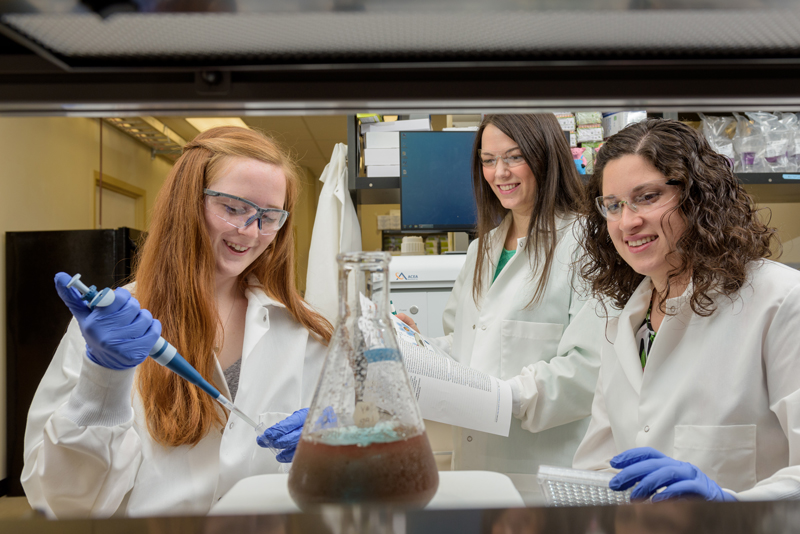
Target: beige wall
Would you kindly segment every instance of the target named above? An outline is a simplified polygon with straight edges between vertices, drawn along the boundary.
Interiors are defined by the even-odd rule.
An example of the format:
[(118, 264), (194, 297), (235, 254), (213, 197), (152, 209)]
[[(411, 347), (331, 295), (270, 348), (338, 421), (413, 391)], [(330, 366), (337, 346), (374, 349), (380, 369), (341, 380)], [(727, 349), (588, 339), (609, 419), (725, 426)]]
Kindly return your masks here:
[(358, 207), (358, 214), (361, 225), (362, 249), (365, 251), (380, 251), (382, 247), (382, 231), (378, 230), (377, 219), (378, 215), (389, 215), (391, 210), (400, 210), (400, 204), (363, 204)]
[(768, 208), (769, 211), (763, 210), (761, 214), (765, 221), (769, 218), (769, 225), (778, 228), (778, 235), (783, 247), (782, 255), (776, 260), (783, 263), (792, 264), (792, 266), (800, 266), (800, 203), (790, 202), (792, 203), (780, 203), (760, 204), (759, 208)]
[[(12, 231), (87, 229), (93, 228), (95, 188), (94, 173), (99, 170), (99, 127), (97, 119), (79, 118), (0, 118), (0, 227), (0, 332), (0, 465), (0, 479), (6, 477), (6, 361), (5, 232)], [(171, 163), (161, 158), (151, 159), (149, 149), (112, 126), (103, 124), (103, 173), (133, 185), (146, 191), (147, 219), (157, 191), (171, 167)]]
[(314, 175), (308, 168), (302, 167), (303, 174), (301, 177), (303, 181), (299, 199), (295, 208), (294, 221), (296, 260), (296, 284), (301, 293), (305, 293), (309, 251), (313, 227), (321, 184), (319, 177)]

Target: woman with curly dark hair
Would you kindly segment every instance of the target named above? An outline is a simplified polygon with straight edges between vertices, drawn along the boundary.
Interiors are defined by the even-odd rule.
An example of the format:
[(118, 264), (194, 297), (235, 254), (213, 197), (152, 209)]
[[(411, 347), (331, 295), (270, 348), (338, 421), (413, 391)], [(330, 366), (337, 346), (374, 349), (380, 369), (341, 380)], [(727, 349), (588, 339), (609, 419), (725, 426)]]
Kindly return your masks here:
[(584, 221), (586, 236), (582, 273), (591, 285), (594, 295), (622, 312), (608, 321), (589, 429), (575, 456), (574, 467), (589, 469), (622, 468), (609, 485), (614, 489), (625, 489), (639, 482), (631, 497), (658, 500), (687, 496), (716, 500), (756, 500), (800, 497), (800, 349), (796, 336), (800, 326), (800, 272), (767, 259), (775, 232), (760, 220), (752, 200), (736, 179), (726, 158), (714, 152), (700, 133), (677, 121), (652, 119), (630, 126), (608, 140), (599, 153), (587, 192), (596, 205)]

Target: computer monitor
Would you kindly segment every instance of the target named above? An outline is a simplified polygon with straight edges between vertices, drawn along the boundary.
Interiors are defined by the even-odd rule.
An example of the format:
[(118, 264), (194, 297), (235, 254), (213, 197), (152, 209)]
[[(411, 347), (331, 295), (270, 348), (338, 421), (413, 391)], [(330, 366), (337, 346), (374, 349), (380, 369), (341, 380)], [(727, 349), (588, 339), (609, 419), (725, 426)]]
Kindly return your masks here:
[(471, 174), (472, 149), (475, 137), (475, 131), (460, 132), (400, 132), (400, 147), (401, 225), (403, 230), (424, 230), (457, 231), (474, 230), (476, 223), (476, 209)]

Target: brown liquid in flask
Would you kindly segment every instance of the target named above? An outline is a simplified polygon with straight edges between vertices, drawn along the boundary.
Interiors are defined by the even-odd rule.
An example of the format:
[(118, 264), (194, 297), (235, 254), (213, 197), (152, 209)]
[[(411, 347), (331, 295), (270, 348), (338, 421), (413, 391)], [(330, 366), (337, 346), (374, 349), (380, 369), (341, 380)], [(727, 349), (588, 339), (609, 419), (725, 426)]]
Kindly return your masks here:
[(292, 498), (302, 507), (326, 503), (378, 503), (421, 508), (430, 501), (438, 487), (438, 472), (422, 419), (401, 358), (389, 313), (388, 283), (389, 254), (380, 252), (339, 254), (339, 318), (290, 472), (288, 486)]

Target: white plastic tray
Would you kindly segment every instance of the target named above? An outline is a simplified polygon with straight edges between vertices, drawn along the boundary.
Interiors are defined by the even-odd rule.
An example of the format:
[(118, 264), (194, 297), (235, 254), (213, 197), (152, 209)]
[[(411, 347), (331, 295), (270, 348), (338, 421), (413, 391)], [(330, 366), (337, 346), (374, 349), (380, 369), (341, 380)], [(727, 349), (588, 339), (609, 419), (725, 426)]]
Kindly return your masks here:
[(539, 468), (537, 478), (548, 505), (557, 507), (574, 506), (613, 505), (630, 503), (631, 488), (625, 491), (613, 491), (607, 485), (616, 473), (573, 469), (541, 465)]
[[(441, 471), (439, 475), (439, 485), (436, 493), (425, 509), (496, 508), (524, 507), (525, 503), (509, 478), (501, 473), (481, 471)], [(209, 515), (231, 515), (293, 513), (301, 511), (290, 497), (287, 486), (288, 474), (269, 474), (250, 477), (239, 481), (211, 508)]]

